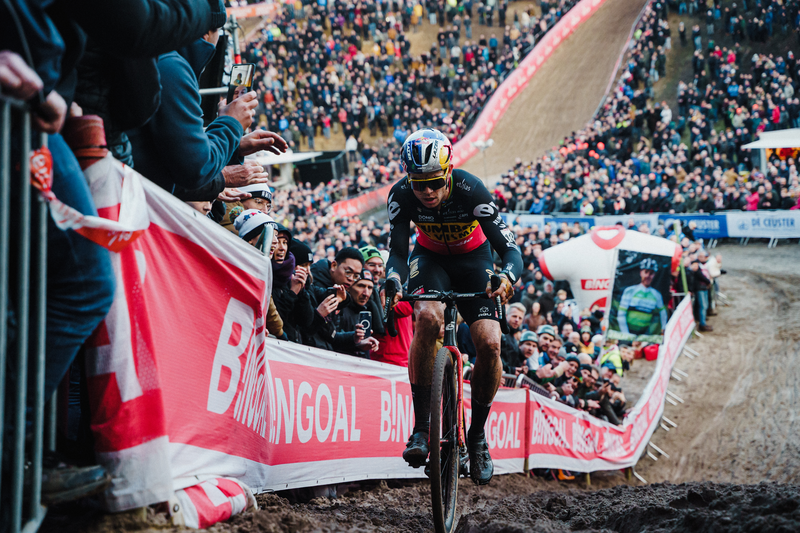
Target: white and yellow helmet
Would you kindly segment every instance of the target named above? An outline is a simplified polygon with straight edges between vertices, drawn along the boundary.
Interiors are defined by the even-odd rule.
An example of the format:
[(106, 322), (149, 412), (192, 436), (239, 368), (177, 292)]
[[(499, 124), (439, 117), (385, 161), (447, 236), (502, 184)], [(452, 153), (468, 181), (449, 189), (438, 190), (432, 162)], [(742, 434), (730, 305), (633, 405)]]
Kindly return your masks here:
[(421, 174), (448, 169), (452, 161), (453, 149), (452, 144), (446, 136), (436, 129), (428, 128), (416, 131), (407, 137), (402, 147), (401, 162), (406, 173)]

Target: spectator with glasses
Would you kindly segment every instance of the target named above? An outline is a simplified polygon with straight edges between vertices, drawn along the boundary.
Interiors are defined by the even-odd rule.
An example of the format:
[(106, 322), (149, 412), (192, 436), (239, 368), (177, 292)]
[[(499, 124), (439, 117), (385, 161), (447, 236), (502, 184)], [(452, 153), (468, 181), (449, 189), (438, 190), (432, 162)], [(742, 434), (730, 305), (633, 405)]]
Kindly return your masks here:
[(306, 337), (306, 344), (343, 353), (352, 353), (364, 338), (364, 330), (343, 331), (339, 328), (340, 312), (350, 304), (349, 288), (360, 278), (363, 267), (363, 256), (357, 248), (347, 247), (341, 249), (335, 256), (334, 260), (322, 259), (311, 266), (313, 297), (317, 306), (314, 324), (316, 328)]

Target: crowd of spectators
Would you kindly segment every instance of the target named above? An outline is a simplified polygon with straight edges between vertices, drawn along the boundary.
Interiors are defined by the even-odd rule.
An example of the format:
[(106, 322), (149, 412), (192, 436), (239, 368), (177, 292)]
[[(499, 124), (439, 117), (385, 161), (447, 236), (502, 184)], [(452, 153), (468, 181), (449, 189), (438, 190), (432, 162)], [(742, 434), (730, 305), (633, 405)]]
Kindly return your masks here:
[[(794, 209), (800, 201), (800, 188), (793, 150), (772, 153), (765, 176), (757, 168), (750, 151), (742, 148), (759, 132), (799, 125), (800, 107), (794, 93), (800, 77), (800, 64), (790, 51), (786, 58), (755, 54), (745, 59), (738, 43), (729, 48), (714, 44), (716, 35), (726, 33), (735, 37), (737, 23), (757, 24), (775, 10), (785, 14), (778, 19), (796, 21), (798, 4), (741, 6), (705, 3), (722, 21), (701, 31), (698, 23), (688, 39), (683, 21), (679, 25), (677, 46), (693, 46), (693, 79), (678, 85), (675, 110), (664, 101), (654, 101), (653, 84), (665, 74), (667, 52), (673, 45), (673, 34), (666, 16), (668, 7), (682, 12), (681, 4), (652, 3), (645, 11), (625, 60), (620, 82), (592, 122), (533, 163), (518, 163), (503, 175), (494, 193), (502, 210), (538, 214), (565, 213), (608, 214), (668, 212), (681, 213), (708, 213), (728, 209)], [(347, 146), (356, 167), (352, 177), (313, 188), (303, 183), (294, 191), (276, 193), (275, 217), (291, 228), (297, 212), (323, 215), (331, 203), (403, 176), (395, 157), (397, 143), (413, 125), (402, 123), (390, 130), (398, 135), (369, 146), (353, 131)], [(287, 92), (287, 84), (268, 74), (260, 81), (262, 88), (275, 87), (273, 93), (297, 101), (302, 91), (309, 104), (295, 106), (294, 112), (303, 115), (305, 109), (325, 114), (330, 108), (333, 127), (370, 127), (370, 110), (355, 98), (333, 98), (334, 93), (345, 96), (348, 84), (324, 84), (325, 73), (338, 82), (337, 63), (329, 62), (309, 69), (295, 68), (309, 80), (305, 87)], [(359, 219), (331, 221), (332, 217), (318, 216), (313, 224), (295, 228), (300, 239), (315, 243), (317, 257), (327, 256), (336, 242), (356, 244), (365, 226)], [(369, 21), (364, 32), (358, 31), (357, 14), (368, 20), (372, 13), (358, 11), (356, 5), (343, 5), (329, 24), (336, 30), (332, 35), (373, 38)], [(295, 27), (304, 28), (317, 16), (319, 26), (325, 22), (317, 7), (305, 6), (303, 14), (309, 21), (298, 21), (298, 9), (279, 31), (267, 27), (265, 40), (252, 45), (257, 56), (270, 41), (284, 43)], [(369, 76), (343, 70), (343, 76), (357, 76), (351, 84), (377, 100), (394, 84), (375, 76), (375, 69), (368, 67)], [(381, 9), (391, 9), (382, 3), (376, 9), (375, 40), (385, 44), (386, 17)], [(780, 38), (796, 26), (763, 22)], [(403, 38), (403, 5), (398, 5), (400, 17), (393, 16), (397, 38)], [(392, 78), (404, 79), (402, 59), (391, 66)], [(323, 48), (320, 57), (339, 57), (335, 38), (331, 49)], [(277, 101), (259, 105), (259, 112), (279, 109), (283, 104)], [(439, 53), (448, 54), (448, 47), (432, 47), (428, 62)], [(371, 63), (358, 49), (349, 61)], [(453, 135), (452, 123), (429, 121)], [(522, 16), (518, 25), (523, 29), (537, 26)], [(358, 110), (359, 119), (350, 120), (347, 110)], [(427, 75), (423, 68), (410, 77), (417, 79)], [(456, 11), (452, 17), (466, 18), (470, 14)], [(411, 71), (423, 64), (411, 60)], [(335, 120), (344, 111), (344, 124)], [(560, 12), (545, 6), (556, 17)], [(754, 33), (749, 40), (763, 40)], [(313, 121), (323, 133), (325, 126)], [(743, 72), (742, 63), (752, 72)]]
[[(543, 2), (541, 17), (532, 8), (509, 11), (508, 0), (469, 0), (453, 6), (443, 1), (410, 0), (386, 2), (332, 2), (324, 6), (314, 2), (287, 3), (243, 48), (243, 60), (257, 65), (255, 83), (259, 96), (256, 112), (259, 127), (280, 133), (292, 150), (314, 149), (320, 136), (328, 138), (341, 132), (352, 168), (349, 176), (324, 189), (335, 201), (401, 177), (394, 153), (408, 134), (418, 128), (435, 126), (448, 135), (453, 143), (467, 131), (490, 95), (544, 33), (550, 29), (575, 2), (571, 1)], [(422, 24), (439, 26), (437, 37), (427, 53), (412, 54), (409, 32), (416, 32)], [(498, 27), (496, 32), (473, 35), (473, 22)], [(367, 128), (373, 140), (371, 145), (364, 140)]]
[(682, 21), (679, 28), (680, 46), (693, 46), (693, 78), (677, 85), (677, 109), (654, 99), (653, 84), (666, 73), (666, 51), (673, 46), (671, 29), (667, 20), (667, 5), (657, 2), (648, 6), (636, 32), (616, 89), (610, 94), (592, 122), (532, 163), (518, 163), (501, 178), (496, 194), (504, 210), (539, 214), (578, 212), (582, 214), (677, 213), (710, 213), (723, 210), (800, 209), (800, 183), (796, 162), (796, 150), (778, 150), (770, 155), (765, 176), (743, 145), (757, 139), (757, 133), (800, 126), (800, 100), (795, 96), (800, 80), (800, 61), (789, 51), (786, 57), (760, 54), (744, 57), (739, 42), (730, 47), (715, 45), (715, 38), (724, 32), (735, 37), (738, 23), (767, 29), (747, 31), (749, 41), (760, 42), (774, 34), (774, 40), (789, 38), (789, 27), (796, 33), (799, 3), (792, 2), (737, 8), (736, 2), (725, 7), (710, 0), (705, 34), (695, 24), (690, 43)]
[[(332, 2), (323, 7), (316, 3), (288, 4), (282, 14), (274, 18), (244, 50), (244, 58), (262, 67), (257, 70), (256, 83), (262, 99), (258, 111), (265, 126), (282, 134), (291, 145), (314, 147), (314, 137), (321, 135), (327, 137), (341, 129), (345, 138), (358, 138), (367, 127), (374, 137), (379, 129), (383, 137), (394, 136), (401, 144), (407, 134), (423, 127), (437, 127), (455, 142), (467, 129), (490, 95), (535, 43), (575, 3), (561, 0), (550, 5), (545, 2), (542, 16), (537, 18), (532, 9), (513, 13), (513, 21), (508, 21), (508, 0), (466, 1), (452, 8), (443, 1), (395, 0), (391, 2)], [(436, 24), (440, 26), (436, 40), (427, 52), (414, 56), (407, 34), (423, 24)], [(497, 22), (497, 33), (472, 35), (473, 19), (490, 26)]]

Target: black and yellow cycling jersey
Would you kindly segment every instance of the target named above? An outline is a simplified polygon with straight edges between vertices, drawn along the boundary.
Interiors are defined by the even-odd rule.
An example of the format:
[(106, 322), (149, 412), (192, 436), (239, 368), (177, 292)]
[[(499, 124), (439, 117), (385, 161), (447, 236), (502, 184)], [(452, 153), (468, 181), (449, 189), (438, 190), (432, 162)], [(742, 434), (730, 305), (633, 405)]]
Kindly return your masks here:
[(514, 235), (500, 215), (491, 195), (483, 183), (475, 176), (463, 170), (456, 170), (452, 172), (451, 187), (448, 197), (436, 208), (427, 208), (416, 197), (407, 180), (403, 179), (392, 187), (388, 200), (388, 212), (391, 225), (390, 256), (387, 266), (387, 275), (397, 272), (404, 281), (409, 274), (408, 261), (410, 226), (411, 221), (417, 226), (417, 245), (435, 254), (443, 256), (454, 256), (468, 253), (476, 250), (488, 241), (503, 260), (503, 270), (507, 272), (512, 283), (522, 274), (522, 257)]

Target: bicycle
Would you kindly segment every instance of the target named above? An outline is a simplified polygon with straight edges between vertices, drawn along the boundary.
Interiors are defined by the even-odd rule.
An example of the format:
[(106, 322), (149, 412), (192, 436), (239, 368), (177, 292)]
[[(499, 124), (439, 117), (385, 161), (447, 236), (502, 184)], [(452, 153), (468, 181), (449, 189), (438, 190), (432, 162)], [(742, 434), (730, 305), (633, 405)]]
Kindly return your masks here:
[[(463, 363), (456, 339), (456, 303), (460, 301), (490, 298), (485, 292), (461, 293), (445, 291), (403, 296), (400, 301), (414, 302), (419, 301), (437, 301), (445, 303), (444, 321), (445, 325), (444, 346), (436, 353), (431, 389), (431, 414), (429, 440), (430, 456), (426, 469), (431, 481), (432, 508), (435, 530), (439, 533), (451, 533), (456, 523), (457, 493), (458, 480), (461, 475), (467, 476), (469, 472), (466, 467), (468, 455), (463, 389)], [(395, 295), (387, 287), (385, 311), (386, 330), (392, 337), (397, 335), (394, 320), (394, 312), (390, 305)], [(496, 304), (503, 334), (509, 332), (500, 298), (496, 297)], [(493, 291), (500, 287), (500, 278), (494, 274), (491, 279)]]

